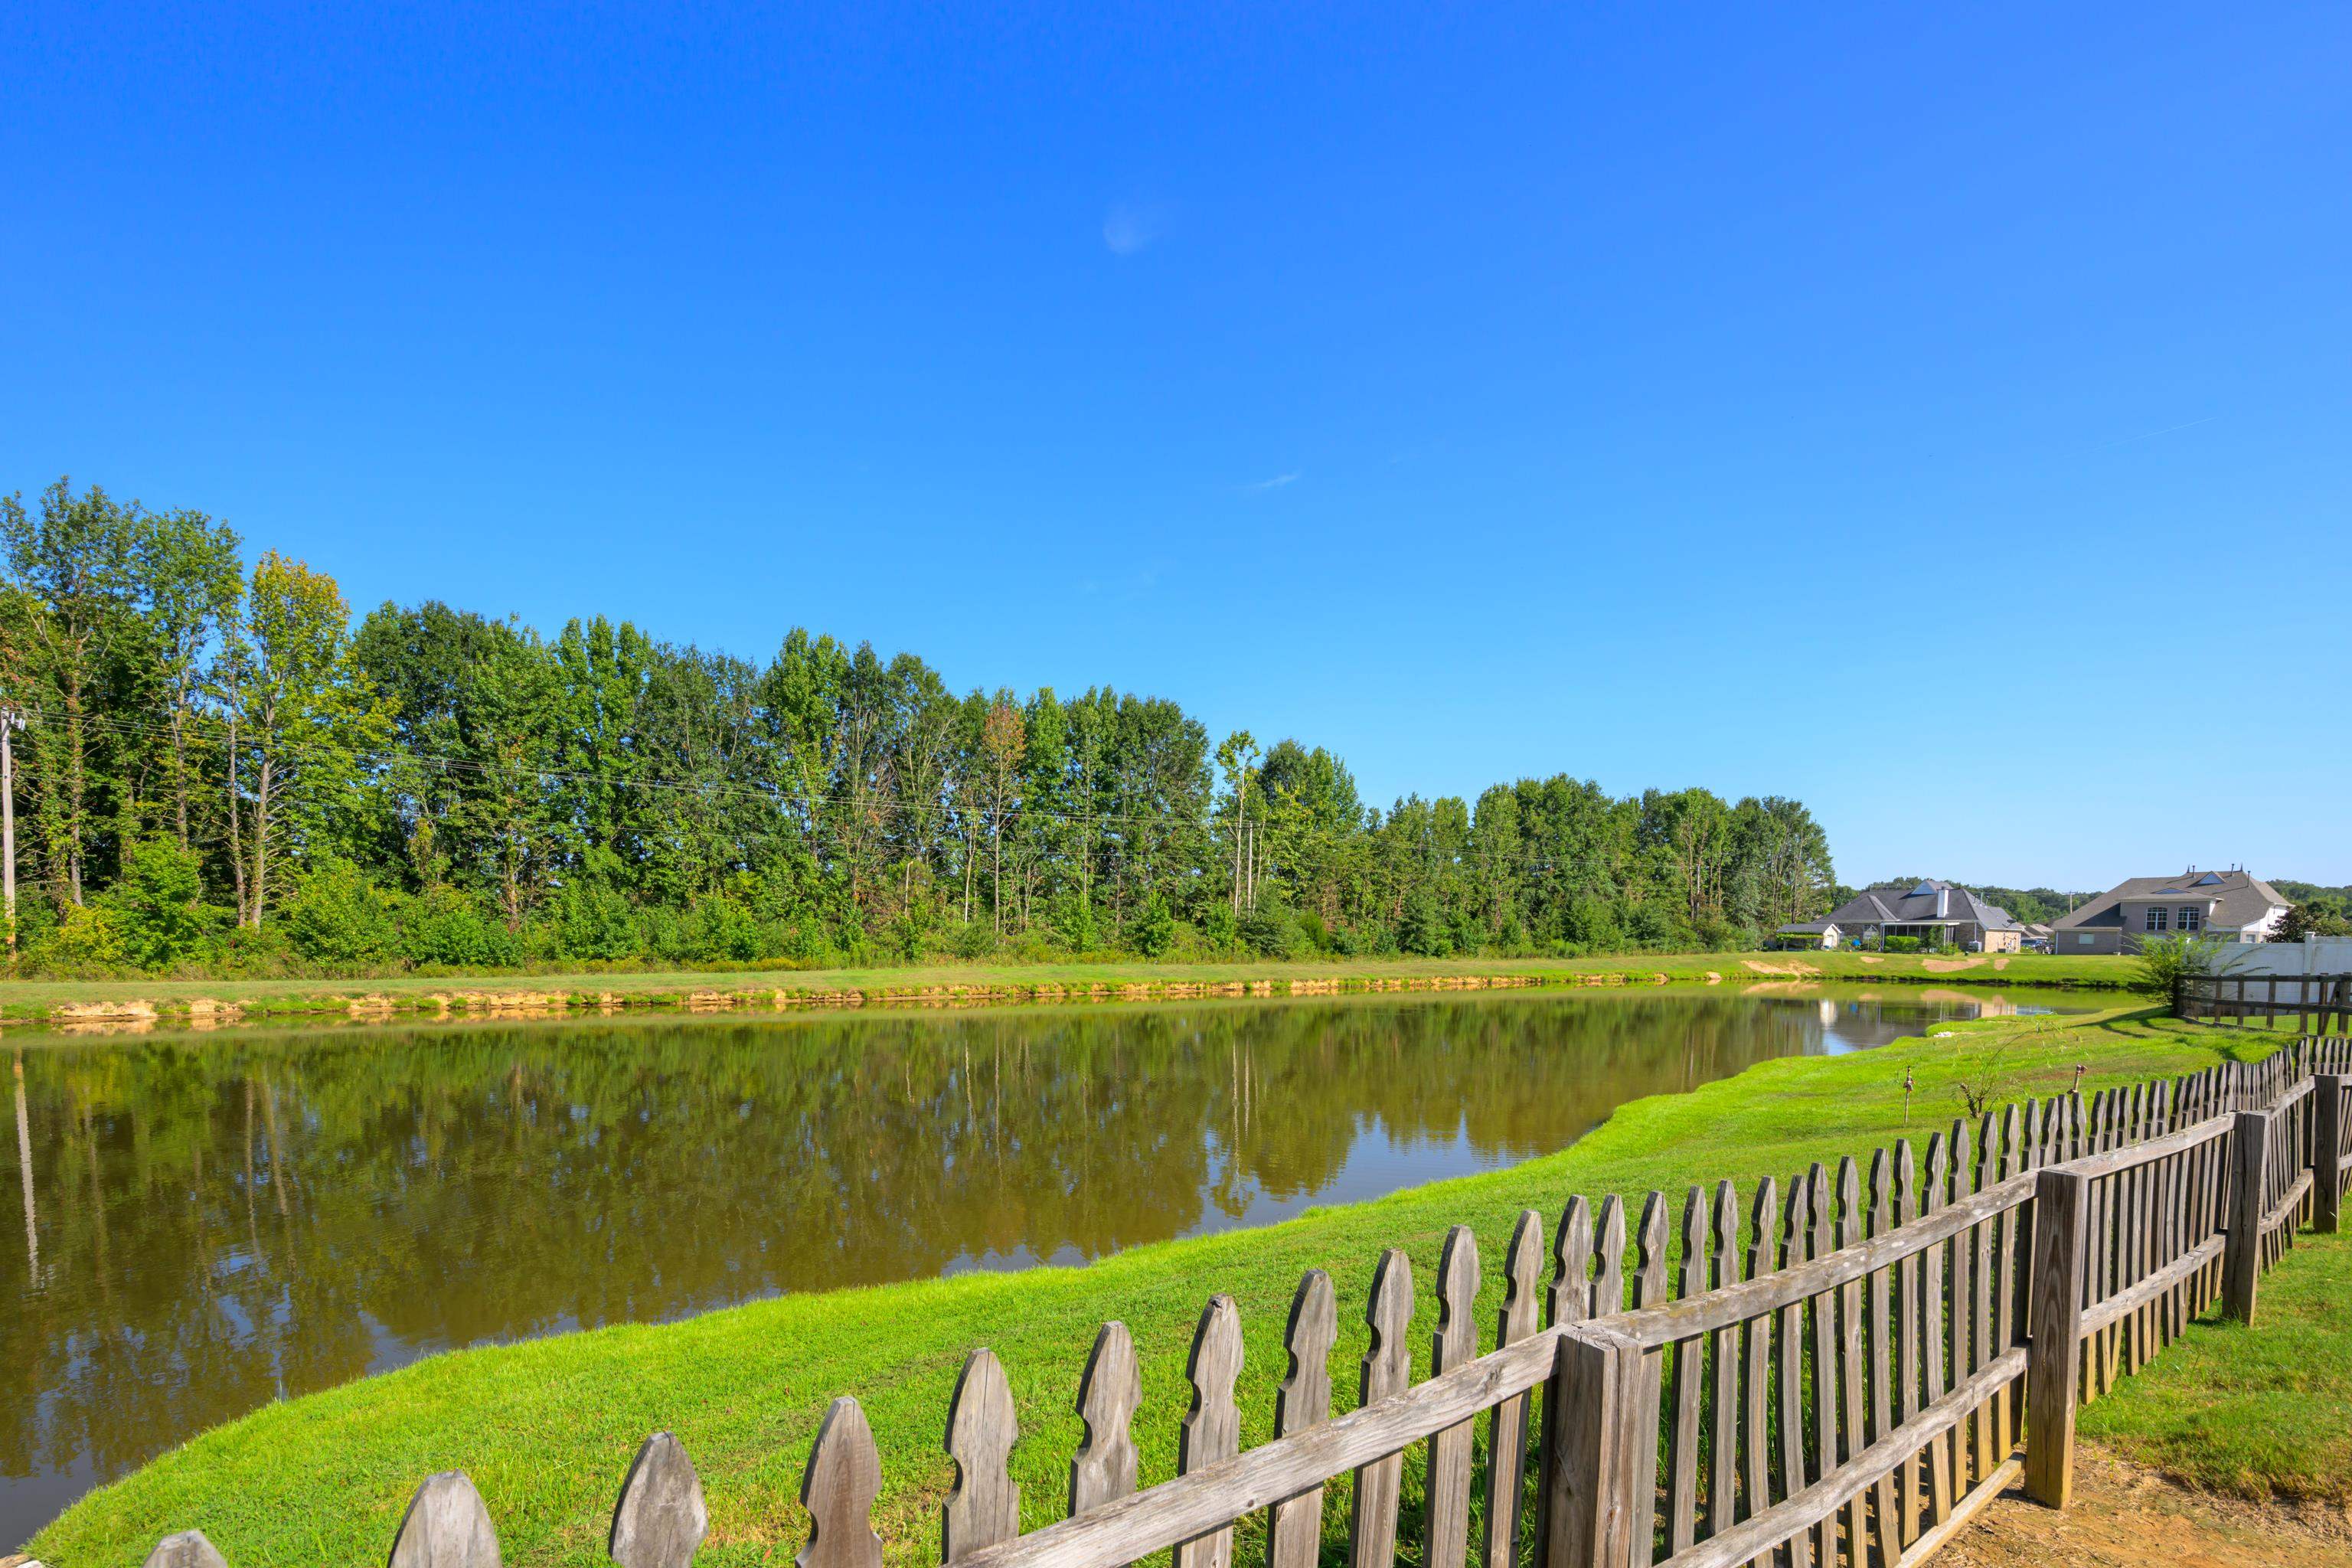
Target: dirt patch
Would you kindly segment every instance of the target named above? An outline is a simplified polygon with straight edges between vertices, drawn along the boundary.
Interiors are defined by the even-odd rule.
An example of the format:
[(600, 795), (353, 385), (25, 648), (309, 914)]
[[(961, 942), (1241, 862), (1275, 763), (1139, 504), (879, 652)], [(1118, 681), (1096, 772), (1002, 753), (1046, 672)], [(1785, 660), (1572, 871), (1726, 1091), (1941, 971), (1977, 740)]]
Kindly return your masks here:
[(1817, 967), (1797, 961), (1791, 961), (1782, 963), (1767, 963), (1754, 960), (1742, 960), (1743, 966), (1752, 972), (1764, 974), (1793, 976), (1812, 976), (1820, 973)]
[(1859, 962), (1866, 965), (1877, 965), (1884, 962), (1883, 956), (1871, 954), (1857, 954)]
[(1936, 1559), (1952, 1568), (2352, 1568), (2352, 1510), (2320, 1504), (2258, 1503), (2192, 1490), (2087, 1446), (2076, 1453), (2074, 1501), (2063, 1514), (2040, 1507), (2013, 1489), (1998, 1499)]
[(1931, 958), (1923, 960), (1922, 967), (1931, 973), (1948, 973), (1971, 969), (1982, 965), (1986, 961), (1980, 957), (1958, 959), (1938, 959)]
[(2006, 957), (1997, 957), (1992, 960), (1992, 967), (1997, 971), (2005, 970), (2011, 961)]

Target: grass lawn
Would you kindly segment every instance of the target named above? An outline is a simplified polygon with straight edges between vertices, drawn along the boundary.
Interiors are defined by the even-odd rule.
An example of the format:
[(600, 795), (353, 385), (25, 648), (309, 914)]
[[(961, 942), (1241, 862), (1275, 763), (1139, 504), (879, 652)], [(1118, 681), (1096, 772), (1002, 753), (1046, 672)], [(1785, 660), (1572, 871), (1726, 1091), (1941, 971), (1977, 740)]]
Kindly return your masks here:
[(1994, 955), (1938, 959), (1916, 954), (1804, 953), (1637, 954), (1575, 959), (1334, 959), (1299, 962), (974, 963), (830, 970), (762, 970), (401, 975), (367, 979), (0, 981), (0, 1018), (38, 1019), (61, 1007), (143, 1003), (163, 1013), (184, 1012), (199, 998), (255, 1013), (346, 1010), (353, 998), (381, 997), (398, 1008), (430, 1006), (434, 998), (524, 994), (592, 1004), (605, 996), (624, 1005), (681, 1005), (695, 994), (739, 997), (746, 1004), (774, 1005), (778, 997), (833, 1001), (853, 993), (864, 1000), (963, 988), (1000, 1000), (1024, 1000), (1068, 989), (1269, 984), (1277, 994), (1296, 983), (1432, 984), (1469, 977), (1524, 976), (1543, 984), (1731, 980), (1785, 975), (1870, 981), (2127, 987), (2137, 977), (2135, 960), (2118, 956)]
[(2249, 1329), (2211, 1317), (2198, 1323), (2147, 1367), (2084, 1412), (2078, 1431), (2114, 1451), (2208, 1489), (2259, 1499), (2274, 1496), (2352, 1504), (2352, 1235), (2299, 1236), (2284, 1261), (2262, 1281), (2254, 1325)]
[[(1028, 1527), (1059, 1517), (1078, 1425), (1070, 1405), (1097, 1324), (1115, 1317), (1130, 1325), (1144, 1365), (1145, 1400), (1135, 1426), (1147, 1484), (1172, 1473), (1186, 1350), (1196, 1314), (1212, 1290), (1233, 1295), (1244, 1321), (1244, 1441), (1267, 1439), (1287, 1300), (1303, 1268), (1326, 1268), (1338, 1286), (1343, 1330), (1333, 1364), (1338, 1404), (1353, 1405), (1366, 1287), (1383, 1247), (1405, 1247), (1423, 1298), (1412, 1339), (1425, 1375), (1436, 1252), (1450, 1224), (1470, 1223), (1480, 1240), (1488, 1284), (1478, 1310), (1482, 1336), (1491, 1333), (1502, 1247), (1517, 1210), (1532, 1205), (1555, 1219), (1566, 1194), (1638, 1193), (1729, 1176), (1749, 1184), (1904, 1135), (1904, 1071), (1916, 1070), (1916, 1139), (1956, 1114), (1952, 1080), (1998, 1039), (2017, 1095), (2063, 1092), (2077, 1062), (2090, 1065), (2089, 1088), (2268, 1053), (2276, 1035), (2192, 1024), (2121, 1007), (2090, 1016), (1946, 1026), (1948, 1033), (1841, 1058), (1780, 1058), (1690, 1093), (1633, 1102), (1572, 1148), (1513, 1168), (1307, 1215), (1266, 1229), (1138, 1247), (1085, 1268), (977, 1275), (756, 1302), (671, 1325), (623, 1327), (440, 1356), (387, 1375), (273, 1406), (201, 1436), (80, 1502), (31, 1544), (53, 1568), (136, 1561), (164, 1532), (202, 1527), (239, 1568), (373, 1559), (385, 1551), (411, 1490), (430, 1471), (464, 1468), (486, 1495), (510, 1563), (599, 1561), (613, 1496), (637, 1442), (656, 1427), (677, 1432), (704, 1476), (712, 1520), (704, 1562), (749, 1564), (795, 1550), (804, 1530), (795, 1494), (815, 1422), (835, 1394), (859, 1396), (883, 1450), (886, 1489), (877, 1515), (894, 1562), (936, 1562), (938, 1503), (951, 1477), (940, 1447), (947, 1397), (966, 1351), (990, 1343), (1009, 1370), (1024, 1436), (1013, 1459)], [(2270, 1286), (2269, 1310), (2284, 1321), (2290, 1287)]]

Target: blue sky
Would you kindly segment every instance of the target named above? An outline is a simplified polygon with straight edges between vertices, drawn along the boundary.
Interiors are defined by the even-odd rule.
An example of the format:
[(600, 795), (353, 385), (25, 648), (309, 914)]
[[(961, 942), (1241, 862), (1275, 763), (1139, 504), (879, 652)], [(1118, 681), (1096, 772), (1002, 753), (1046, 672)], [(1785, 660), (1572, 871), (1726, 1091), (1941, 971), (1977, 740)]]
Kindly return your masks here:
[(0, 488), (31, 491), (63, 471), (157, 505), (197, 505), (338, 576), (357, 605), (431, 596), (552, 628), (579, 612), (625, 614), (663, 636), (764, 657), (793, 623), (923, 655), (956, 687), (1111, 684), (1176, 698), (1211, 724), (1333, 746), (1376, 801), (1564, 770), (1621, 790), (1686, 784), (1802, 797), (1826, 823), (1845, 879), (1912, 873), (2088, 888), (2191, 862), (2352, 880), (2352, 805), (2341, 773), (2352, 580), (2352, 12), (2325, 6), (1647, 11), (1591, 7), (713, 8), (53, 6), (1, 12)]

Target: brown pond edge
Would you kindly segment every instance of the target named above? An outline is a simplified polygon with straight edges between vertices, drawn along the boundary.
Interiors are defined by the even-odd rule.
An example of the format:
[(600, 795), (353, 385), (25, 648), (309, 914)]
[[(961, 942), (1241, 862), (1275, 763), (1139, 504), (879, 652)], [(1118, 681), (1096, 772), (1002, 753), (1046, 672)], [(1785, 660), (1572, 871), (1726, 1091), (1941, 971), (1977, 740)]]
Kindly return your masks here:
[[(630, 1012), (762, 1013), (866, 1008), (950, 1008), (1245, 998), (1268, 999), (1397, 993), (1720, 984), (1731, 977), (1746, 983), (1742, 989), (1798, 990), (1823, 982), (1871, 986), (1967, 984), (1970, 981), (1954, 973), (1881, 973), (1864, 977), (1826, 976), (1806, 965), (1749, 963), (1745, 973), (1728, 977), (1718, 971), (1677, 974), (1653, 969), (1479, 974), (1296, 976), (1225, 981), (1163, 980), (793, 987), (769, 985), (629, 991), (585, 988), (461, 987), (421, 993), (337, 992), (245, 1001), (208, 997), (64, 1002), (7, 1010), (0, 1024), (49, 1024), (75, 1032), (135, 1032), (169, 1023), (201, 1029), (271, 1018), (331, 1016), (363, 1022), (414, 1016), (435, 1019), (538, 1017)], [(2120, 984), (2070, 978), (1994, 980), (1989, 972), (1981, 982), (2059, 989), (2122, 990)]]

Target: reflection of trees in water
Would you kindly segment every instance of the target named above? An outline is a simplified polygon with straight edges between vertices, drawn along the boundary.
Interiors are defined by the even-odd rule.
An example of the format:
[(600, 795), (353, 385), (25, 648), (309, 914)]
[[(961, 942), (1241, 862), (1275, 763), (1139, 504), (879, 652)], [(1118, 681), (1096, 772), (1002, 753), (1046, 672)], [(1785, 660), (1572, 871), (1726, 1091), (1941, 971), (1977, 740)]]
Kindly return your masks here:
[(268, 1400), (359, 1376), (376, 1356), (610, 1321), (660, 1318), (752, 1295), (928, 1276), (978, 1254), (1093, 1257), (1242, 1214), (1255, 1195), (1297, 1199), (1328, 1187), (1362, 1135), (1465, 1144), (1489, 1160), (1522, 1157), (1570, 1142), (1626, 1099), (1694, 1085), (1810, 1046), (1821, 1030), (1813, 1011), (1732, 996), (1173, 1007), (1155, 1010), (730, 1021), (620, 1021), (272, 1037), (170, 1037), (26, 1051), (28, 1207), (38, 1199), (38, 1288), (27, 1291), (30, 1246), (0, 1260), (0, 1356), (17, 1372), (0, 1396), (0, 1465), (16, 1475), (89, 1458), (108, 1475), (202, 1427)]

